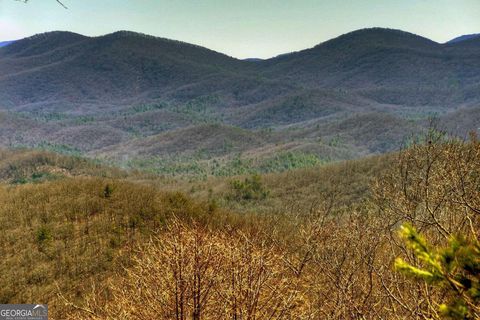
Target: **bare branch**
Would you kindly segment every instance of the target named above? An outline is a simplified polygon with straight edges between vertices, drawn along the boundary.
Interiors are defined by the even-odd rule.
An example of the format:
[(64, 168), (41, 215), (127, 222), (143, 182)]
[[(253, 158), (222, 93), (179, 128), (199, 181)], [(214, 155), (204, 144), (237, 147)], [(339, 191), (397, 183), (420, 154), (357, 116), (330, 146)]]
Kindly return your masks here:
[[(62, 6), (63, 8), (68, 9), (66, 5), (60, 0), (55, 0), (58, 4)], [(30, 1), (28, 0), (15, 0), (18, 1), (25, 3), (27, 3)]]

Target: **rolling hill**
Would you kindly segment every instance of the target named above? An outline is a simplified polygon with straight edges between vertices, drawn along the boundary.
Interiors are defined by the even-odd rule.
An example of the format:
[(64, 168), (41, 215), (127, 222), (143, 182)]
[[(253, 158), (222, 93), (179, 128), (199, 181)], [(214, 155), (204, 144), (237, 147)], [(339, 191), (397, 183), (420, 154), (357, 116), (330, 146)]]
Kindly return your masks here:
[[(480, 103), (480, 40), (474, 37), (441, 44), (413, 34), (397, 30), (374, 28), (351, 32), (308, 49), (265, 60), (239, 60), (217, 52), (191, 44), (124, 31), (97, 37), (88, 37), (68, 32), (51, 32), (20, 40), (0, 49), (0, 107), (4, 124), (0, 132), (0, 142), (5, 146), (21, 146), (40, 147), (110, 159), (159, 157), (174, 151), (188, 157), (201, 152), (207, 158), (223, 157), (240, 153), (253, 154), (267, 150), (306, 150), (322, 159), (342, 159), (395, 149), (411, 135), (425, 126), (429, 117), (436, 116), (450, 129), (454, 118), (456, 131), (463, 133), (478, 129), (478, 124), (464, 115), (474, 112)], [(233, 141), (226, 149), (220, 148), (226, 140)]]

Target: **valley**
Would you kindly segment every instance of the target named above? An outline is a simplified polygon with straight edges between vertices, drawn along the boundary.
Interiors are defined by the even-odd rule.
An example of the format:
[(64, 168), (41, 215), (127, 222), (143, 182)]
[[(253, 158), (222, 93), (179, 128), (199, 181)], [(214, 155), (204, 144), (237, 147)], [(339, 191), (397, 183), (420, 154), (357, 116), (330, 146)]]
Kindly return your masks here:
[[(480, 42), (475, 38), (453, 43), (439, 44), (419, 36), (396, 30), (373, 28), (353, 32), (325, 42), (313, 48), (261, 61), (239, 60), (195, 45), (123, 31), (94, 38), (66, 32), (52, 32), (17, 41), (0, 50), (1, 85), (0, 100), (2, 104), (0, 144), (9, 147), (30, 147), (86, 156), (127, 168), (140, 165), (156, 172), (170, 174), (179, 170), (189, 174), (216, 174), (210, 167), (215, 163), (226, 163), (226, 172), (236, 159), (258, 163), (273, 161), (278, 152), (313, 163), (350, 159), (397, 150), (434, 118), (452, 134), (462, 136), (476, 129), (478, 101)], [(172, 157), (183, 160), (181, 166), (195, 169), (178, 169), (169, 164)], [(296, 164), (283, 163), (273, 171)], [(181, 143), (187, 137), (191, 137), (188, 143)], [(271, 169), (257, 169), (265, 173)]]

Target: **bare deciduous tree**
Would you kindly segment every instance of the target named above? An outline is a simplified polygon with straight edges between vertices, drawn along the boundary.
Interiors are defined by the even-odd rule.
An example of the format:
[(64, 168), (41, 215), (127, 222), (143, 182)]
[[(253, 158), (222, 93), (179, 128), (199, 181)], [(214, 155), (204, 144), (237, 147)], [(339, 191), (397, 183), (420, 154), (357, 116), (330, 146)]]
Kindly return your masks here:
[[(480, 144), (474, 135), (469, 142), (437, 140), (428, 135), (425, 143), (418, 143), (399, 153), (396, 165), (372, 186), (372, 197), (353, 207), (335, 209), (336, 193), (325, 197), (303, 215), (290, 215), (282, 220), (275, 216), (267, 225), (223, 225), (221, 229), (197, 222), (173, 220), (166, 229), (159, 231), (158, 237), (140, 250), (133, 267), (110, 282), (111, 299), (78, 309), (75, 318), (105, 319), (174, 319), (178, 320), (225, 319), (249, 320), (260, 319), (286, 320), (295, 319), (440, 319), (439, 306), (449, 294), (447, 288), (412, 279), (394, 270), (394, 261), (400, 256), (406, 264), (422, 266), (419, 260), (398, 236), (397, 229), (406, 222), (421, 230), (430, 244), (441, 245), (447, 243), (449, 235), (470, 234), (477, 239), (480, 228)], [(467, 300), (475, 312), (479, 306)]]

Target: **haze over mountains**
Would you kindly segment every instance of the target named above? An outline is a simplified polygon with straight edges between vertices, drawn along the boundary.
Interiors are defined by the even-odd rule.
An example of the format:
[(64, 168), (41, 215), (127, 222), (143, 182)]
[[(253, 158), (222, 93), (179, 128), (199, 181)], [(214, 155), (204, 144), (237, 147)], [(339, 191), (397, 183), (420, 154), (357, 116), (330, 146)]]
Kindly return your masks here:
[(478, 128), (480, 100), (480, 37), (464, 37), (442, 45), (417, 35), (397, 30), (375, 28), (355, 31), (325, 42), (309, 49), (264, 60), (240, 60), (195, 45), (124, 31), (93, 38), (67, 32), (51, 32), (16, 41), (0, 49), (0, 107), (3, 111), (0, 120), (0, 143), (10, 146), (47, 146), (120, 161), (139, 159), (171, 157), (226, 160), (241, 153), (252, 159), (266, 159), (280, 152), (312, 154), (323, 160), (342, 159), (391, 150), (399, 147), (410, 135), (426, 125), (430, 116), (436, 115), (444, 127), (461, 135)]

